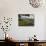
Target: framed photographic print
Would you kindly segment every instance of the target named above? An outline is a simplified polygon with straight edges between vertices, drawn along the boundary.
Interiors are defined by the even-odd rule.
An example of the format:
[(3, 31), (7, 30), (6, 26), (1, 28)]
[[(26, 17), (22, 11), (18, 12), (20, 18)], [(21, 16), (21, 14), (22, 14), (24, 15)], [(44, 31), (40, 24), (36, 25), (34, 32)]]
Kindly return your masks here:
[(18, 14), (18, 25), (21, 26), (34, 26), (34, 15), (32, 14)]

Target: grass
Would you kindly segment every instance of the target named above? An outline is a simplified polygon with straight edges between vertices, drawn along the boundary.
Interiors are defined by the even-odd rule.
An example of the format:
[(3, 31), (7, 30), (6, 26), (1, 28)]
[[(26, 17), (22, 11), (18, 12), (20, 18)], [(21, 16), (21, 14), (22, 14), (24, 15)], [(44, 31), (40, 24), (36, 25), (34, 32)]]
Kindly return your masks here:
[(33, 26), (34, 24), (34, 19), (19, 19), (19, 26)]

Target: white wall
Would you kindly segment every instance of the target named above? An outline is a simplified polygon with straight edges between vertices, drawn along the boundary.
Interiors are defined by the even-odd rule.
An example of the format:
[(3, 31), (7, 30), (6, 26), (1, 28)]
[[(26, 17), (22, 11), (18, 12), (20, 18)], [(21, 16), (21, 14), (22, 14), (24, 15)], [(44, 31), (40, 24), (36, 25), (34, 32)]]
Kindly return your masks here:
[[(10, 31), (8, 31), (13, 37), (16, 37), (17, 40), (19, 39), (19, 40), (27, 40), (29, 37), (32, 37), (35, 34), (37, 35), (37, 39), (39, 39), (39, 40), (44, 40), (45, 39), (45, 34), (46, 34), (45, 32), (45, 22), (46, 20), (45, 20), (45, 16), (46, 14), (45, 13), (46, 12), (46, 8), (43, 7), (43, 8), (41, 7), (40, 8), (33, 8), (30, 5), (28, 0), (0, 0), (0, 17), (6, 16), (6, 17), (8, 16), (8, 17), (12, 17), (13, 19), (12, 25)], [(35, 26), (34, 27), (31, 26), (31, 27), (20, 27), (18, 26), (18, 14), (34, 14), (35, 17)], [(2, 36), (0, 36), (0, 39), (2, 39)], [(1, 35), (2, 31), (0, 32)], [(45, 33), (45, 34), (44, 34)]]

